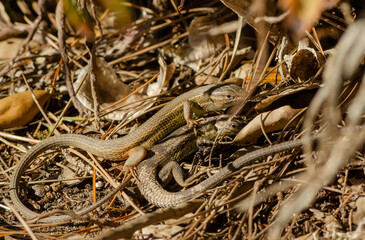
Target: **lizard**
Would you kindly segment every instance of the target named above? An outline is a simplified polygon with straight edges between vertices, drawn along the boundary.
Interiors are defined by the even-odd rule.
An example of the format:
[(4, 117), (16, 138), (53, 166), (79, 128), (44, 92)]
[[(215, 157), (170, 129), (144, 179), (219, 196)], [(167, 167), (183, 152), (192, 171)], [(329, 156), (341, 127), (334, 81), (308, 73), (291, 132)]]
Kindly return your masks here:
[[(227, 116), (215, 116), (202, 120), (196, 130), (186, 125), (181, 127), (168, 136), (160, 143), (151, 148), (148, 155), (149, 159), (155, 159), (177, 158), (186, 156), (197, 150), (197, 141), (202, 138), (210, 140), (214, 139), (217, 135), (222, 136), (226, 135), (231, 136), (239, 131), (243, 122), (240, 118), (233, 118), (228, 125), (222, 124), (228, 121), (229, 117)], [(100, 206), (109, 199), (119, 192), (126, 184), (125, 181), (97, 202), (82, 210), (75, 214), (81, 216), (90, 212)], [(73, 218), (68, 215), (60, 215), (56, 216), (52, 216), (41, 219), (38, 221), (43, 223), (52, 222), (65, 222), (69, 221)], [(27, 218), (36, 218), (39, 214), (29, 209), (23, 205), (21, 207), (16, 206)]]
[[(151, 203), (159, 207), (170, 207), (178, 204), (198, 197), (206, 191), (224, 180), (228, 176), (241, 168), (250, 164), (257, 160), (264, 158), (273, 154), (301, 147), (303, 143), (302, 139), (297, 139), (270, 146), (250, 152), (238, 158), (227, 165), (216, 173), (200, 183), (187, 189), (177, 192), (170, 192), (164, 189), (158, 181), (157, 178), (157, 169), (171, 161), (178, 161), (182, 160), (185, 154), (176, 155), (174, 158), (169, 158), (147, 159), (138, 165), (136, 171), (139, 181), (138, 186), (143, 196)], [(319, 138), (319, 134), (311, 136), (314, 141)]]
[(181, 126), (186, 122), (191, 124), (194, 123), (193, 117), (197, 118), (208, 112), (222, 110), (234, 104), (243, 97), (244, 92), (242, 88), (234, 84), (213, 84), (196, 88), (178, 96), (167, 104), (154, 115), (134, 131), (124, 137), (112, 140), (101, 140), (77, 134), (65, 134), (49, 138), (33, 146), (17, 164), (10, 180), (9, 187), (10, 197), (16, 209), (22, 213), (25, 218), (32, 218), (38, 215), (26, 207), (20, 200), (19, 195), (21, 177), (29, 166), (34, 162), (38, 155), (54, 147), (75, 147), (89, 152), (99, 157), (110, 160), (120, 160), (128, 158), (125, 166), (133, 166), (145, 156), (147, 150), (175, 129)]

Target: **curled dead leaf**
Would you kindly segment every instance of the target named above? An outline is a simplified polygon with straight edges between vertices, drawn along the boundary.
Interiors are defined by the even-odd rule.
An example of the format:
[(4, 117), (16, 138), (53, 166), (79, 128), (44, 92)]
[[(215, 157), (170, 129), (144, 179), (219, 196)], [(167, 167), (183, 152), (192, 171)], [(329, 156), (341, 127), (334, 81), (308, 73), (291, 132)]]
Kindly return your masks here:
[(356, 206), (357, 208), (352, 217), (352, 219), (355, 224), (359, 224), (361, 221), (361, 220), (365, 218), (365, 197), (360, 197), (360, 198), (356, 200)]
[[(187, 66), (197, 72), (208, 65), (212, 61), (212, 57), (216, 56), (216, 53), (225, 46), (225, 40), (223, 35), (213, 36), (209, 36), (207, 33), (211, 28), (217, 25), (217, 20), (210, 15), (206, 16), (195, 17), (190, 24), (189, 29), (188, 45), (183, 45), (174, 50), (170, 48), (165, 48), (165, 52), (168, 56), (172, 57), (174, 63), (178, 66), (180, 65)], [(223, 63), (215, 68), (212, 66), (205, 70), (204, 73), (213, 75), (214, 76), (218, 75), (222, 71)]]
[(290, 71), (290, 75), (294, 80), (305, 81), (316, 74), (320, 68), (324, 65), (325, 62), (325, 58), (320, 54), (312, 49), (302, 49), (297, 52), (292, 59)]
[(309, 84), (311, 85), (300, 86), (296, 88), (291, 87), (275, 95), (269, 96), (265, 99), (260, 100), (260, 101), (255, 107), (256, 112), (261, 112), (275, 109), (284, 105), (289, 104), (293, 108), (297, 109), (307, 107), (317, 91), (320, 86), (316, 84)]
[(251, 4), (250, 1), (231, 0), (230, 0), (221, 0), (221, 1), (225, 6), (229, 8), (237, 14), (237, 15), (242, 16), (247, 12)]
[[(25, 125), (31, 121), (38, 114), (39, 110), (31, 95), (30, 91), (25, 91), (27, 92), (20, 93), (4, 98), (0, 100), (0, 129), (4, 129), (8, 128), (17, 127)], [(37, 99), (41, 106), (43, 106), (50, 96), (48, 92), (43, 90), (33, 90), (34, 93)]]
[[(96, 86), (96, 95), (101, 109), (106, 108), (122, 99), (131, 93), (132, 91), (129, 86), (120, 81), (114, 69), (102, 58), (96, 58), (96, 79), (97, 77)], [(118, 104), (112, 109), (115, 109), (104, 116), (114, 120), (121, 120), (130, 117), (134, 114), (138, 115), (141, 110), (149, 108), (152, 104), (150, 101), (141, 101), (149, 96), (139, 93), (135, 93), (124, 101)], [(89, 65), (81, 69), (73, 88), (77, 89), (81, 83), (83, 83), (80, 89), (76, 96), (83, 105), (90, 110), (94, 109), (93, 99), (92, 95), (89, 70)], [(85, 77), (85, 81), (83, 81)]]
[[(255, 143), (259, 138), (263, 136), (263, 133), (261, 129), (261, 122), (262, 120), (262, 125), (266, 133), (277, 131), (283, 129), (297, 114), (304, 109), (294, 109), (287, 105), (282, 107), (281, 107), (272, 111), (265, 112), (258, 115), (245, 126), (237, 135), (233, 141), (233, 143), (239, 145), (243, 145), (249, 143)], [(293, 121), (289, 126), (293, 126), (297, 124), (297, 120)]]

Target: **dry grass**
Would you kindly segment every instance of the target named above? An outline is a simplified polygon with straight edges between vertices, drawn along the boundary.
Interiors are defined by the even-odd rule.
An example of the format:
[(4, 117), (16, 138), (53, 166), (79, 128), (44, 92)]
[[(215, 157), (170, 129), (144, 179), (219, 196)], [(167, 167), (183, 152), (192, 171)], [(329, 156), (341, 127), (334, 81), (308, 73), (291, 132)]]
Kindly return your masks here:
[[(294, 101), (310, 102), (304, 115), (298, 114), (294, 125), (272, 133), (267, 133), (257, 142), (245, 145), (243, 152), (265, 147), (271, 142), (282, 142), (301, 136), (307, 140), (303, 150), (296, 149), (257, 161), (228, 176), (225, 181), (197, 199), (171, 208), (159, 209), (145, 201), (136, 188), (135, 179), (130, 182), (124, 194), (109, 202), (90, 215), (79, 217), (71, 223), (19, 223), (21, 218), (3, 204), (0, 209), (0, 237), (43, 239), (76, 237), (84, 239), (98, 237), (102, 239), (130, 238), (141, 239), (152, 237), (170, 239), (324, 239), (332, 238), (359, 239), (364, 236), (365, 210), (363, 206), (365, 181), (363, 149), (365, 138), (365, 129), (361, 128), (365, 106), (364, 60), (365, 44), (365, 21), (360, 19), (347, 26), (344, 19), (349, 17), (344, 9), (335, 13), (325, 12), (320, 21), (309, 34), (311, 48), (322, 54), (336, 44), (335, 54), (325, 57), (325, 65), (319, 66), (314, 75), (304, 81), (292, 78), (287, 71), (284, 62), (284, 55), (291, 55), (295, 49), (285, 50), (290, 44), (296, 45), (298, 41), (287, 42), (279, 30), (285, 27), (280, 16), (271, 20), (276, 23), (270, 32), (266, 21), (255, 22), (257, 5), (244, 19), (250, 24), (242, 29), (240, 40), (242, 45), (233, 50), (235, 36), (229, 33), (217, 36), (199, 35), (199, 32), (233, 31), (240, 25), (235, 14), (217, 1), (187, 1), (181, 10), (169, 1), (160, 1), (167, 5), (159, 12), (157, 7), (126, 3), (119, 4), (135, 14), (127, 24), (115, 24), (112, 10), (90, 5), (90, 17), (89, 27), (67, 22), (62, 23), (62, 12), (55, 15), (56, 4), (48, 6), (39, 0), (40, 15), (20, 9), (28, 18), (25, 31), (28, 35), (15, 57), (0, 63), (0, 98), (25, 89), (24, 76), (31, 89), (49, 89), (53, 96), (44, 109), (44, 116), (40, 114), (27, 126), (4, 130), (0, 134), (0, 197), (8, 200), (8, 184), (13, 168), (30, 145), (53, 134), (78, 133), (99, 138), (120, 137), (136, 124), (143, 122), (159, 109), (159, 104), (166, 102), (191, 87), (200, 84), (195, 78), (216, 82), (223, 75), (227, 76), (246, 62), (251, 65), (243, 85), (248, 91), (247, 99), (241, 105), (241, 112), (249, 121), (257, 115), (255, 106), (268, 97), (293, 89), (321, 85), (312, 100), (305, 93)], [(81, 68), (90, 63), (91, 85), (98, 81), (96, 71), (96, 57), (104, 58), (123, 82), (133, 89), (150, 84), (159, 72), (158, 96), (141, 99), (149, 103), (158, 103), (156, 108), (141, 108), (140, 114), (118, 122), (102, 118), (105, 112), (114, 110), (100, 108), (95, 86), (90, 87), (95, 114), (79, 105), (73, 96), (70, 82)], [(44, 203), (67, 211), (71, 215), (77, 210), (72, 207), (82, 208), (103, 195), (115, 181), (122, 181), (124, 175), (118, 170), (108, 170), (113, 164), (105, 160), (101, 165), (110, 177), (109, 183), (97, 174), (87, 175), (82, 183), (69, 186), (57, 183), (47, 190), (54, 195), (49, 203), (45, 196), (35, 200), (24, 200), (36, 206)], [(239, 156), (238, 147), (230, 144), (216, 149), (212, 152), (201, 150), (182, 165), (191, 172), (203, 172), (196, 181), (202, 181)], [(210, 14), (212, 17), (192, 31), (190, 24), (193, 19)], [(323, 135), (314, 147), (309, 135), (319, 131)], [(92, 178), (106, 186), (97, 190), (92, 187)], [(211, 19), (226, 25), (222, 29), (210, 24)], [(291, 104), (293, 99), (284, 98), (282, 105)], [(187, 42), (199, 42), (195, 47), (186, 47)], [(167, 189), (176, 190), (176, 184), (168, 184)], [(73, 161), (74, 157), (67, 153), (62, 156)], [(240, 57), (239, 50), (245, 48), (247, 52)], [(260, 30), (257, 37), (251, 26)], [(272, 83), (261, 83), (274, 77)], [(69, 202), (65, 205), (59, 204), (60, 200)], [(14, 35), (19, 30), (13, 25)], [(239, 61), (230, 64), (231, 58)], [(206, 45), (199, 45), (202, 38)], [(272, 103), (271, 109), (279, 107)], [(260, 14), (265, 15), (270, 8)]]

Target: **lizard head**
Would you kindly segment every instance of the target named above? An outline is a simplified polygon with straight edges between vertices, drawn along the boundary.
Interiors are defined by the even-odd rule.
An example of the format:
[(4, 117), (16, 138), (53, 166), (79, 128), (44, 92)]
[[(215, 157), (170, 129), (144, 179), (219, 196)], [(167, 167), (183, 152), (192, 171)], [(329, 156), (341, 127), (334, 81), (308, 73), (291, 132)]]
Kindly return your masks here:
[(242, 129), (245, 124), (244, 118), (237, 116), (232, 118), (228, 115), (222, 115), (220, 116), (209, 117), (202, 121), (201, 128), (202, 136), (197, 139), (197, 143), (198, 147), (211, 146), (215, 140), (218, 135), (219, 139), (227, 137), (232, 137), (236, 136), (238, 132)]
[(242, 129), (245, 124), (245, 122), (243, 118), (238, 116), (234, 117), (231, 119), (227, 116), (223, 115), (221, 118), (216, 121), (215, 126), (217, 130), (219, 136), (234, 136)]
[(210, 111), (221, 110), (231, 106), (238, 102), (238, 100), (242, 98), (244, 94), (244, 90), (240, 87), (234, 84), (221, 84), (213, 86), (203, 94), (205, 95), (205, 96), (209, 98), (209, 99), (203, 108)]

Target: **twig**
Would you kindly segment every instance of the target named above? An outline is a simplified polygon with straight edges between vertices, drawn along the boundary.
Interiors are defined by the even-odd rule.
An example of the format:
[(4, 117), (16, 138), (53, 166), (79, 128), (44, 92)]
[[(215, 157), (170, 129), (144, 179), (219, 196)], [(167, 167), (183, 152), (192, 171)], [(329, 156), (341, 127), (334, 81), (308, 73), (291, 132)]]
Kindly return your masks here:
[(243, 27), (245, 18), (244, 17), (239, 15), (238, 18), (238, 23), (236, 35), (235, 42), (231, 58), (229, 63), (227, 67), (221, 75), (219, 79), (219, 82), (221, 82), (227, 73), (231, 68), (235, 57), (237, 52), (241, 36), (242, 28)]
[(18, 150), (19, 151), (24, 153), (27, 151), (19, 147), (14, 144), (9, 142), (1, 137), (0, 138), (0, 142), (2, 142), (11, 147)]
[[(44, 111), (42, 107), (39, 103), (39, 102), (36, 97), (33, 91), (33, 90), (26, 79), (23, 73), (22, 75), (23, 79), (29, 90), (33, 99), (33, 100), (37, 106), (42, 115), (50, 126), (50, 127), (55, 128), (51, 121), (50, 120), (47, 115)], [(58, 134), (59, 134), (57, 130), (55, 130)]]
[[(90, 55), (89, 68), (91, 91), (92, 96), (93, 100), (94, 114), (96, 126), (98, 128), (100, 128), (99, 106), (99, 104), (96, 87), (97, 78), (96, 75), (97, 67), (95, 51), (96, 48), (95, 43), (95, 39), (91, 39), (92, 43), (88, 44), (86, 44), (87, 48), (89, 51)], [(87, 45), (91, 45), (91, 47), (89, 46)]]
[(109, 65), (114, 65), (120, 63), (124, 61), (129, 60), (140, 55), (169, 44), (172, 42), (177, 40), (188, 36), (190, 34), (187, 32), (184, 33), (174, 38), (169, 39), (156, 44), (152, 46), (147, 47), (136, 52), (129, 54), (126, 55), (122, 57), (109, 62)]
[[(326, 127), (324, 133), (325, 138), (320, 139), (319, 144), (319, 149), (320, 153), (316, 161), (311, 161), (311, 146), (305, 145), (305, 152), (308, 159), (309, 169), (304, 175), (304, 181), (308, 183), (300, 188), (297, 192), (292, 195), (292, 200), (281, 207), (276, 223), (270, 231), (268, 235), (271, 239), (277, 239), (280, 235), (283, 227), (295, 213), (297, 213), (306, 208), (313, 200), (321, 188), (330, 183), (341, 168), (345, 166), (358, 147), (363, 145), (365, 141), (365, 129), (358, 130), (357, 126), (360, 122), (362, 118), (362, 114), (365, 109), (365, 103), (362, 98), (365, 94), (365, 74), (362, 79), (362, 83), (357, 93), (348, 108), (346, 122), (346, 127), (339, 133), (337, 126), (341, 114), (340, 110), (337, 106), (338, 96), (343, 85), (343, 79), (350, 78), (355, 72), (361, 59), (363, 58), (365, 49), (365, 20), (361, 19), (350, 26), (337, 45), (337, 51), (328, 61), (324, 73), (324, 87), (319, 90), (309, 107), (304, 124), (305, 130), (310, 128), (321, 106), (323, 106), (323, 123)], [(308, 138), (308, 131), (303, 135)]]
[(22, 137), (20, 136), (7, 133), (3, 132), (0, 132), (0, 136), (2, 136), (2, 137), (14, 140), (26, 142), (34, 144), (36, 144), (40, 142), (40, 140), (33, 139), (29, 138)]
[(183, 217), (186, 214), (191, 212), (198, 208), (201, 204), (201, 202), (188, 202), (186, 203), (182, 203), (175, 207), (166, 208), (164, 209), (160, 209), (153, 213), (149, 213), (142, 216), (131, 221), (125, 223), (119, 227), (111, 230), (104, 231), (102, 235), (98, 239), (102, 240), (125, 239), (130, 239), (134, 232), (146, 226), (161, 222), (170, 219)]
[[(47, 137), (50, 137), (54, 132), (56, 127), (57, 127), (61, 120), (64, 115), (71, 105), (72, 101), (70, 98), (67, 103), (65, 107), (64, 107), (62, 111), (55, 122), (54, 126), (53, 127), (50, 131)], [(79, 85), (76, 90), (76, 94), (79, 91), (82, 85), (86, 79), (86, 77), (84, 77)]]
[(64, 30), (65, 26), (65, 14), (63, 8), (63, 1), (59, 1), (56, 8), (56, 17), (55, 17), (58, 28), (59, 49), (61, 54), (62, 61), (64, 68), (64, 72), (66, 84), (67, 89), (71, 99), (74, 106), (78, 111), (81, 116), (82, 116), (87, 113), (85, 113), (81, 104), (77, 98), (76, 97), (75, 91), (73, 87), (71, 76), (71, 73), (68, 62), (68, 57), (66, 51), (66, 47)]
[(97, 77), (97, 70), (96, 53), (95, 55), (97, 43), (96, 42), (94, 30), (94, 22), (98, 23), (99, 30), (101, 30), (101, 28), (100, 24), (97, 20), (97, 18), (95, 12), (95, 7), (93, 1), (91, 1), (92, 14), (89, 13), (86, 7), (86, 1), (83, 1), (83, 6), (84, 4), (82, 11), (86, 17), (86, 19), (90, 19), (89, 24), (89, 30), (87, 36), (86, 34), (86, 39), (85, 44), (87, 49), (88, 49), (90, 56), (89, 64), (90, 76), (90, 80), (91, 92), (93, 100), (94, 113), (95, 119), (95, 123), (97, 128), (100, 128), (99, 105), (99, 104), (96, 87)]
[(39, 15), (38, 16), (34, 22), (34, 26), (33, 27), (27, 36), (27, 37), (22, 45), (22, 47), (18, 50), (17, 54), (12, 60), (10, 64), (0, 73), (0, 77), (1, 77), (8, 73), (13, 67), (15, 63), (18, 59), (24, 52), (26, 48), (26, 47), (33, 38), (41, 22), (45, 16), (46, 12), (45, 5), (46, 0), (38, 0), (39, 11)]
[(14, 214), (18, 219), (20, 221), (24, 228), (28, 233), (31, 238), (31, 239), (36, 240), (37, 240), (37, 238), (34, 233), (22, 217), (9, 202), (5, 199), (3, 199), (3, 201), (7, 207), (9, 207)]

